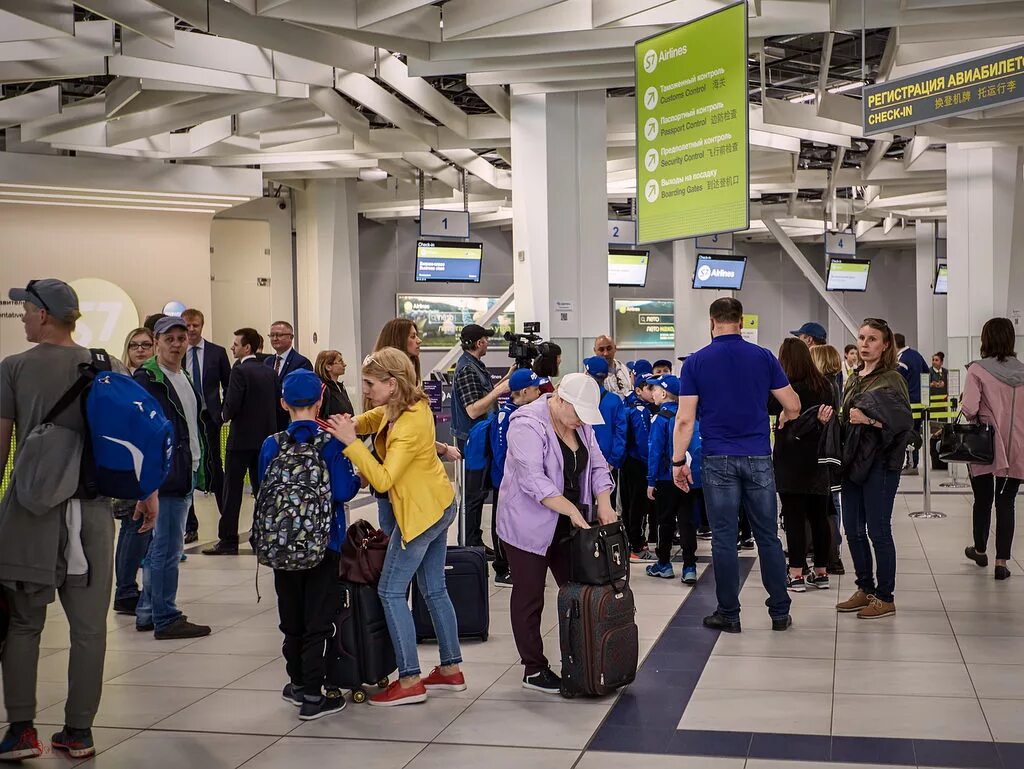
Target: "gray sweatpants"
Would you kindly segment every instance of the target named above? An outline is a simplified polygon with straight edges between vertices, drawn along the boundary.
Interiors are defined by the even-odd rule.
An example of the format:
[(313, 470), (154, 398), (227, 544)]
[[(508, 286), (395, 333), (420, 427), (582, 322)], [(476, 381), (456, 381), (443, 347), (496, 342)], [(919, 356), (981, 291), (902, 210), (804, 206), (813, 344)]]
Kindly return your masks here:
[[(100, 703), (106, 645), (107, 621), (112, 586), (114, 525), (108, 498), (82, 502), (82, 543), (89, 565), (88, 586), (74, 587), (64, 582), (63, 544), (68, 533), (62, 526), (60, 554), (58, 558), (59, 597), (70, 625), (70, 650), (68, 698), (65, 705), (65, 725), (74, 728), (91, 728)], [(4, 698), (8, 722), (31, 721), (36, 717), (36, 693), (40, 640), (46, 618), (47, 606), (29, 594), (4, 587), (4, 593), (10, 605), (11, 621), (2, 661)]]

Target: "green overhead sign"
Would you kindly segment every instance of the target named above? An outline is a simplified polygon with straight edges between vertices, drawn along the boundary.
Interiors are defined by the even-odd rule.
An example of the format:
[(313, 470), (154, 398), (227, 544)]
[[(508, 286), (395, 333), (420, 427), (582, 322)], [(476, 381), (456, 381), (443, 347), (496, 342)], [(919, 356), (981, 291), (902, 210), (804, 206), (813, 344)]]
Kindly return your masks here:
[(638, 242), (664, 241), (746, 229), (749, 225), (747, 39), (747, 4), (742, 1), (658, 35), (639, 41), (635, 47)]

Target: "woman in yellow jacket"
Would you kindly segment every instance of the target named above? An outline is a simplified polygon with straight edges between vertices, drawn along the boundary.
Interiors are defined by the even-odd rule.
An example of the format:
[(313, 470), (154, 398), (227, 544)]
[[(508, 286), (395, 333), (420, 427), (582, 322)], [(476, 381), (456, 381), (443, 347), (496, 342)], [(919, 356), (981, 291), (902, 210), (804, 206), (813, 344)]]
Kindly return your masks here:
[[(399, 679), (381, 693), (369, 698), (370, 705), (390, 706), (425, 702), (428, 689), (459, 691), (467, 689), (460, 667), (461, 657), (456, 616), (446, 589), (444, 573), (448, 530), (455, 517), (454, 492), (436, 451), (434, 422), (427, 397), (418, 384), (413, 364), (405, 353), (388, 346), (367, 357), (362, 364), (363, 393), (375, 408), (353, 419), (345, 414), (331, 417), (331, 433), (346, 446), (345, 455), (377, 491), (390, 495), (395, 521), (381, 521), (391, 538), (378, 588), (399, 666)], [(441, 665), (421, 680), (414, 623), (406, 596), (414, 574), (429, 610), (439, 643)], [(374, 447), (383, 464), (379, 463), (357, 436), (374, 435)]]

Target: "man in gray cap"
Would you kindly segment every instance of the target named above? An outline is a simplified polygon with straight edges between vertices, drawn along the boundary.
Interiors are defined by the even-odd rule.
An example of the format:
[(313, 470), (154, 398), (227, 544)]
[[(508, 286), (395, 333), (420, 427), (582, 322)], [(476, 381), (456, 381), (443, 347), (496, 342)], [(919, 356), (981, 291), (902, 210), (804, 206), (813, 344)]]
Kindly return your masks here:
[[(31, 758), (44, 753), (34, 726), (40, 636), (46, 620), (47, 607), (58, 595), (70, 626), (71, 643), (64, 728), (52, 736), (52, 747), (79, 759), (95, 753), (91, 729), (101, 698), (113, 564), (113, 524), (109, 498), (86, 498), (81, 490), (74, 495), (81, 505), (81, 530), (79, 538), (88, 568), (84, 575), (68, 566), (69, 528), (59, 506), (40, 516), (24, 508), (11, 485), (0, 504), (0, 585), (11, 612), (10, 627), (2, 660), (5, 708), (10, 725), (0, 744), (0, 760)], [(0, 361), (0, 475), (8, 464), (12, 432), (23, 438), (41, 424), (47, 414), (79, 378), (79, 365), (92, 361), (90, 352), (73, 341), (72, 334), (80, 314), (78, 296), (68, 284), (56, 279), (31, 280), (24, 289), (11, 289), (10, 300), (24, 302), (23, 322), (27, 340), (36, 346)], [(82, 409), (74, 403), (54, 418), (54, 422), (85, 437), (87, 432)], [(146, 504), (142, 532), (152, 528), (157, 511)], [(68, 457), (53, 456), (54, 473), (64, 475)], [(117, 361), (110, 360), (115, 369), (126, 373)]]

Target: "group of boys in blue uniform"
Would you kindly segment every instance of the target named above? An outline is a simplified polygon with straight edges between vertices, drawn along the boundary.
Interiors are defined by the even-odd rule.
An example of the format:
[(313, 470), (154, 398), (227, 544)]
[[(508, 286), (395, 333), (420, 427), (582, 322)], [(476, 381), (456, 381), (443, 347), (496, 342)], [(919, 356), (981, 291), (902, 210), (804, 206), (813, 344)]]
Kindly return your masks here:
[[(695, 474), (690, 492), (683, 492), (672, 481), (673, 434), (680, 390), (680, 380), (671, 374), (671, 362), (658, 360), (654, 367), (649, 361), (641, 360), (633, 362), (634, 391), (623, 400), (603, 387), (609, 370), (603, 357), (595, 356), (584, 361), (586, 373), (595, 379), (602, 388), (600, 408), (606, 424), (595, 426), (595, 437), (617, 480), (618, 492), (631, 549), (631, 561), (657, 560), (646, 568), (648, 576), (671, 579), (675, 577), (671, 556), (675, 535), (679, 535), (683, 561), (682, 583), (690, 585), (697, 583), (696, 562), (697, 534), (695, 514), (703, 499), (700, 478), (701, 445), (698, 425), (688, 450), (689, 464)], [(658, 535), (655, 555), (650, 553), (643, 531), (645, 518)]]

